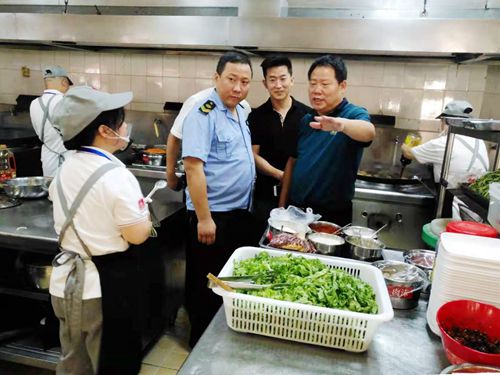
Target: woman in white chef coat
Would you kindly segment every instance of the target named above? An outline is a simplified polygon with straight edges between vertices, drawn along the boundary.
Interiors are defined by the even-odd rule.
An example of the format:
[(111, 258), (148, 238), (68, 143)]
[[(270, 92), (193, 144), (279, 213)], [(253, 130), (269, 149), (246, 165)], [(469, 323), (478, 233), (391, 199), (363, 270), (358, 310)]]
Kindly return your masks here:
[(138, 306), (139, 291), (138, 286), (139, 275), (138, 248), (129, 244), (137, 245), (146, 241), (150, 234), (151, 224), (149, 213), (137, 180), (112, 153), (125, 148), (129, 142), (123, 107), (132, 100), (132, 92), (113, 94), (98, 91), (86, 86), (70, 88), (54, 109), (53, 120), (55, 126), (61, 133), (66, 148), (76, 150), (75, 154), (69, 156), (50, 185), (49, 193), (52, 200), (55, 229), (59, 236), (60, 252), (53, 261), (53, 269), (50, 284), (50, 293), (55, 314), (60, 321), (61, 360), (57, 367), (57, 374), (135, 374), (139, 372), (141, 361), (141, 335)]
[[(431, 164), (433, 167), (434, 179), (437, 184), (440, 179), (447, 139), (447, 126), (445, 121), (445, 117), (469, 118), (473, 109), (470, 103), (456, 100), (448, 103), (441, 114), (436, 118), (441, 120), (442, 133), (438, 137), (418, 146), (412, 148), (404, 144), (401, 147), (402, 153), (407, 159), (414, 160), (423, 164)], [(449, 187), (455, 186), (457, 178), (459, 180), (468, 174), (473, 174), (479, 176), (485, 173), (489, 168), (489, 164), (488, 155), (485, 143), (480, 140), (460, 135), (456, 135), (451, 157), (449, 172)]]

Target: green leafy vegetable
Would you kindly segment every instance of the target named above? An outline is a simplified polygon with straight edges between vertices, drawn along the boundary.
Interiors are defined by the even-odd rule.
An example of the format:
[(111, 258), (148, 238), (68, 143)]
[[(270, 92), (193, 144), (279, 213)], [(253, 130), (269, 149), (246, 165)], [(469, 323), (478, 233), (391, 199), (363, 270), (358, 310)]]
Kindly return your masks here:
[(371, 286), (365, 282), (339, 269), (330, 268), (317, 259), (308, 259), (299, 256), (295, 257), (290, 254), (273, 258), (266, 252), (261, 252), (253, 258), (235, 262), (234, 271), (234, 276), (253, 275), (261, 275), (254, 280), (258, 284), (266, 284), (283, 283), (290, 284), (286, 287), (277, 289), (268, 288), (257, 290), (241, 290), (242, 293), (274, 299), (365, 313), (376, 314), (378, 310), (375, 294)]
[(484, 197), (484, 198), (489, 199), (489, 184), (495, 182), (500, 182), (500, 168), (499, 170), (491, 172), (485, 174), (469, 186), (472, 190)]

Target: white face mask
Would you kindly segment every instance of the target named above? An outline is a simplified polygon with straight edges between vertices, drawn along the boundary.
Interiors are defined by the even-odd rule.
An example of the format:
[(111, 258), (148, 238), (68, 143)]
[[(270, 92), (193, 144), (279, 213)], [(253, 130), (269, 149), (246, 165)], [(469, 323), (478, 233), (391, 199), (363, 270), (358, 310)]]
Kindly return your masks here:
[(112, 129), (109, 129), (117, 136), (115, 137), (109, 137), (109, 139), (119, 139), (127, 143), (126, 144), (126, 145), (121, 148), (120, 147), (120, 151), (125, 151), (131, 144), (133, 142), (130, 137), (132, 130), (133, 125), (131, 124), (127, 124), (127, 136), (122, 136), (118, 133)]

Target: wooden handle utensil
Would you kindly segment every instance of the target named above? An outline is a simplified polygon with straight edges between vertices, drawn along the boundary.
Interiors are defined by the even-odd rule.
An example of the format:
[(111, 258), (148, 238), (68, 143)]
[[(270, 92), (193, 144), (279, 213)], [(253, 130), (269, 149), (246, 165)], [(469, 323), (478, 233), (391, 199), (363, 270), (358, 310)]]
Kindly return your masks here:
[(224, 282), (212, 274), (210, 272), (207, 276), (208, 279), (212, 282), (219, 286), (225, 290), (229, 292), (234, 292), (235, 290), (229, 286)]

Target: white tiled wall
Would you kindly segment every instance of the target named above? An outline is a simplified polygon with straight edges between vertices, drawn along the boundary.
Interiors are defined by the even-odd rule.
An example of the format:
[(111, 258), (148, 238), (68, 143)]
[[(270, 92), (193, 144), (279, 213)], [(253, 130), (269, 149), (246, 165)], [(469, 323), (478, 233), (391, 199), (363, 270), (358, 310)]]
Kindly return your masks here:
[[(129, 108), (141, 111), (162, 111), (164, 101), (181, 102), (197, 91), (211, 86), (218, 56), (205, 55), (114, 53), (105, 53), (58, 51), (40, 51), (0, 48), (0, 103), (14, 104), (18, 94), (38, 95), (43, 89), (41, 68), (54, 63), (67, 68), (74, 84), (87, 84), (99, 89), (112, 92), (133, 91), (134, 101)], [(483, 64), (461, 65), (446, 63), (415, 63), (346, 60), (348, 72), (347, 98), (354, 103), (366, 107), (370, 113), (392, 115), (397, 117), (397, 127), (414, 129), (437, 130), (440, 123), (434, 119), (440, 112), (444, 104), (455, 99), (465, 99), (472, 103), (478, 116), (500, 118), (499, 108), (500, 84), (500, 67)], [(296, 99), (308, 103), (307, 84), (307, 71), (313, 60), (308, 58), (293, 58), (295, 82), (293, 94)], [(262, 84), (261, 58), (252, 58), (254, 74), (250, 91), (247, 99), (253, 107), (267, 100), (268, 95)], [(22, 77), (20, 68), (24, 66), (30, 68), (32, 75), (28, 78)]]
[(488, 79), (485, 85), (485, 92), (483, 98), (483, 103), (481, 113), (481, 118), (489, 118), (500, 119), (500, 66), (489, 66), (488, 68), (487, 75)]

